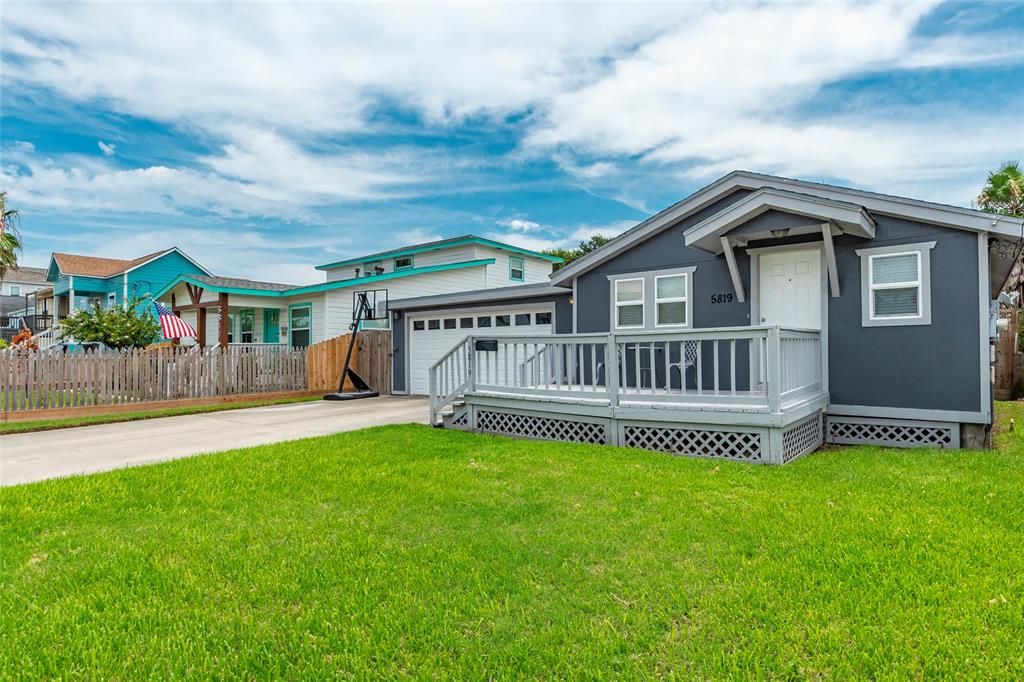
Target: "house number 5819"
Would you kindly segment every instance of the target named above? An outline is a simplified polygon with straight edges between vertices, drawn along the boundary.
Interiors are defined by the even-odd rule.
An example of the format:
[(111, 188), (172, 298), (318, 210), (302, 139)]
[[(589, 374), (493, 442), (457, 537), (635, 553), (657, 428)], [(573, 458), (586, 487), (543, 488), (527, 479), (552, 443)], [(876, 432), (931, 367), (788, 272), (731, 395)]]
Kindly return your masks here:
[(734, 299), (734, 295), (731, 293), (727, 293), (723, 294), (711, 294), (711, 303), (713, 304), (732, 303)]

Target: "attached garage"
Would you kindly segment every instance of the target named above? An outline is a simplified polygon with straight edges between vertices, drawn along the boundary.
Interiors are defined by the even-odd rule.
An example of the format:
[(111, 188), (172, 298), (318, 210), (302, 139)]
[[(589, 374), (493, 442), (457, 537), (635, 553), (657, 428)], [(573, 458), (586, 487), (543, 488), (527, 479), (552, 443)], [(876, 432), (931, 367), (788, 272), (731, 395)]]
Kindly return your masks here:
[(410, 394), (425, 395), (428, 391), (428, 368), (468, 335), (516, 335), (527, 336), (552, 334), (553, 305), (547, 305), (477, 310), (458, 312), (435, 311), (429, 314), (412, 316), (408, 318), (410, 370)]
[(571, 292), (546, 285), (524, 285), (499, 289), (473, 291), (457, 294), (406, 299), (391, 302), (393, 350), (392, 392), (424, 395), (428, 392), (429, 368), (468, 335), (481, 336), (528, 336), (570, 333), (572, 329)]

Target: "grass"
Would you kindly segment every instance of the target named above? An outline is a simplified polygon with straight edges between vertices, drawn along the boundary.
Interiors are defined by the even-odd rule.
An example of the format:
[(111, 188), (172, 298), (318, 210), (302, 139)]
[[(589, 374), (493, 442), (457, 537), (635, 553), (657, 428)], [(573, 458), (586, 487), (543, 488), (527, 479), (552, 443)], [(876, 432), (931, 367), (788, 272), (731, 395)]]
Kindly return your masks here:
[(18, 486), (0, 491), (3, 562), (0, 571), (0, 677), (438, 678), (932, 678), (1021, 679), (1024, 673), (1024, 408), (1016, 404), (999, 406), (1023, 428), (999, 434), (1000, 450), (984, 452), (832, 448), (780, 468), (689, 459), (627, 449), (511, 440), (412, 426), (385, 427), (69, 479)]
[(43, 419), (14, 422), (0, 422), (0, 435), (50, 430), (109, 423), (132, 421), (165, 417), (196, 414), (309, 401), (322, 399), (321, 395), (270, 400), (260, 400), (212, 405), (145, 410), (81, 417), (54, 419)]

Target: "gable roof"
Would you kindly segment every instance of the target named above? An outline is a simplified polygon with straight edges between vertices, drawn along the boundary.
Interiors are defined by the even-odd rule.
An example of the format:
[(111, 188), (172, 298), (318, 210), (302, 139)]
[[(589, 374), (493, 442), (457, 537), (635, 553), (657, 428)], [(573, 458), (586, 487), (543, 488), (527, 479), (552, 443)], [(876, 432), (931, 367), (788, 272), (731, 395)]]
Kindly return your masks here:
[(472, 235), (465, 235), (456, 237), (428, 242), (374, 253), (356, 258), (348, 259), (327, 264), (316, 266), (317, 270), (326, 270), (349, 265), (361, 264), (385, 259), (411, 255), (422, 252), (442, 249), (469, 244), (477, 244), (543, 259), (555, 263), (563, 263), (563, 258)]
[(14, 267), (8, 268), (2, 278), (3, 281), (19, 283), (35, 283), (42, 284), (47, 282), (46, 277), (47, 271), (45, 268), (23, 267)]
[(208, 274), (209, 272), (177, 247), (170, 247), (135, 259), (127, 260), (53, 252), (51, 259), (51, 266), (55, 262), (61, 274), (103, 278), (107, 278), (127, 272), (159, 258), (171, 252), (176, 252)]
[[(721, 239), (732, 230), (771, 210), (779, 211), (805, 217), (812, 222), (811, 230), (820, 232), (822, 224), (828, 223), (844, 232), (867, 238), (873, 238), (875, 233), (875, 219), (861, 206), (854, 203), (823, 198), (808, 194), (770, 188), (761, 188), (684, 231), (685, 244), (719, 255), (724, 249)], [(744, 242), (750, 239), (770, 237), (770, 233), (762, 227), (761, 232), (741, 237)], [(799, 229), (805, 229), (802, 224)]]
[(165, 295), (183, 281), (217, 292), (270, 297), (289, 297), (375, 283), (427, 273), (485, 266), (495, 263), (495, 259), (489, 258), (463, 262), (413, 268), (371, 276), (357, 277), (318, 284), (297, 286), (234, 278), (212, 277), (205, 277), (193, 275), (179, 275), (152, 297), (158, 299)]
[(551, 283), (569, 287), (571, 280), (624, 251), (633, 245), (663, 231), (712, 203), (738, 190), (755, 191), (766, 187), (811, 195), (820, 198), (853, 203), (873, 213), (892, 215), (957, 229), (1019, 237), (1024, 226), (1024, 220), (971, 209), (850, 188), (738, 170), (730, 173), (624, 232), (605, 245), (576, 260), (552, 274)]

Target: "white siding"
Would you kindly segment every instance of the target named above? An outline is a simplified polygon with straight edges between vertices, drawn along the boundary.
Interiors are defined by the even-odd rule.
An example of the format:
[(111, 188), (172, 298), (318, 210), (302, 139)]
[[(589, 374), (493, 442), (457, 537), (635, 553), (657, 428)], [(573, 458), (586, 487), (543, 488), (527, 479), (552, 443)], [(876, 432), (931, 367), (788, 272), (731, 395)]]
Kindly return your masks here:
[(412, 297), (467, 291), (485, 288), (484, 267), (471, 267), (452, 270), (427, 273), (374, 283), (369, 281), (365, 287), (353, 286), (327, 292), (327, 332), (331, 336), (347, 333), (352, 319), (352, 308), (353, 292), (363, 289), (387, 289), (389, 302)]
[[(415, 268), (438, 265), (470, 261), (477, 258), (475, 249), (473, 245), (466, 245), (421, 252), (413, 255)], [(355, 267), (360, 267), (360, 276), (365, 275), (365, 269), (362, 263), (345, 266), (326, 271), (326, 281), (338, 281), (356, 277)], [(381, 264), (386, 274), (394, 271), (394, 257), (381, 258)]]
[[(547, 282), (552, 271), (552, 262), (522, 254), (517, 254), (504, 250), (487, 247), (478, 246), (476, 259), (495, 259), (495, 264), (487, 266), (486, 288), (495, 288), (527, 284)], [(521, 282), (509, 280), (509, 257), (522, 257), (524, 262), (524, 280)]]
[[(45, 288), (50, 285), (45, 284), (31, 283), (22, 283), (15, 281), (4, 281), (0, 287), (0, 291), (3, 295), (19, 295), (23, 296), (41, 289)], [(20, 287), (20, 292), (17, 294), (12, 293), (11, 287)]]

